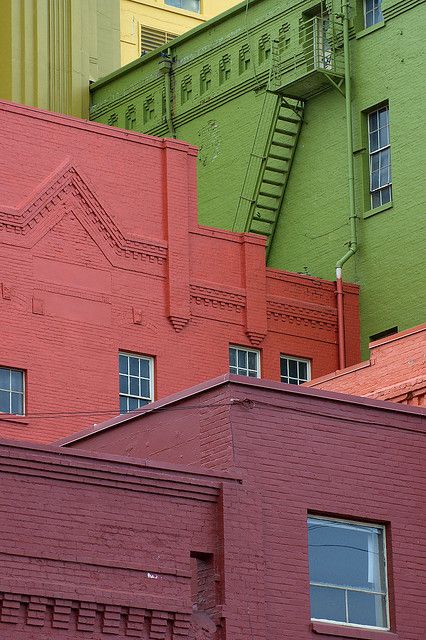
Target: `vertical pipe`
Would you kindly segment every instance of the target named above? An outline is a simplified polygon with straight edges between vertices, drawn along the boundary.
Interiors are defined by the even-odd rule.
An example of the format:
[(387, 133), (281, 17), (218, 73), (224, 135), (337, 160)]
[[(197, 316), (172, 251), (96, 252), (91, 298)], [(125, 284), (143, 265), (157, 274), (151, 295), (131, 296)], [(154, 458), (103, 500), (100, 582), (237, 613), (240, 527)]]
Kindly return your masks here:
[(350, 0), (344, 0), (342, 17), (343, 21), (344, 60), (345, 78), (345, 100), (346, 122), (347, 150), (347, 162), (349, 197), (349, 215), (350, 233), (349, 248), (345, 255), (336, 262), (336, 288), (337, 300), (338, 334), (339, 368), (343, 369), (346, 365), (344, 315), (344, 310), (342, 270), (343, 265), (354, 255), (358, 248), (357, 235), (357, 220), (355, 205), (354, 169), (353, 160), (353, 142), (352, 99), (349, 34)]
[(168, 126), (169, 132), (171, 138), (176, 138), (176, 134), (173, 122), (172, 111), (172, 55), (171, 48), (168, 48), (167, 55), (169, 62), (168, 68), (165, 74), (165, 99), (166, 117), (166, 121)]

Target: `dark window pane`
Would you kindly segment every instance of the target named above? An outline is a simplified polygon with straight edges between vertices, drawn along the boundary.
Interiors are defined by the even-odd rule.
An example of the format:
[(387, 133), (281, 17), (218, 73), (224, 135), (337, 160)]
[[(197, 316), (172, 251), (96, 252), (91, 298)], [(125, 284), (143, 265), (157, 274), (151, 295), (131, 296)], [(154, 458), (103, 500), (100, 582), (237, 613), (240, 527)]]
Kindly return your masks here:
[(345, 597), (344, 590), (323, 587), (311, 586), (310, 594), (311, 596), (311, 617), (313, 618), (344, 622), (346, 621), (345, 608)]
[(384, 109), (379, 110), (379, 127), (383, 128), (387, 127), (388, 123), (388, 109), (386, 108), (382, 108)]
[(370, 131), (373, 131), (377, 129), (377, 112), (374, 112), (369, 115), (369, 121)]
[(139, 378), (134, 377), (130, 377), (130, 394), (135, 395), (140, 395), (139, 390)]
[(128, 397), (128, 406), (130, 411), (137, 409), (139, 407), (138, 400), (137, 398)]
[(0, 389), (7, 390), (11, 389), (10, 388), (10, 369), (4, 368), (0, 368)]
[(303, 379), (303, 380), (307, 380), (307, 363), (305, 362), (299, 362), (299, 377)]
[(129, 366), (130, 374), (135, 376), (139, 376), (139, 359), (134, 357), (130, 357), (129, 360)]
[(127, 398), (123, 397), (120, 397), (120, 413), (126, 413), (127, 411)]
[(148, 380), (141, 379), (141, 394), (139, 395), (149, 398), (150, 396), (150, 385)]
[(295, 378), (297, 378), (298, 374), (297, 367), (297, 361), (293, 360), (289, 360), (289, 376)]
[(10, 393), (5, 391), (0, 391), (0, 412), (7, 413), (11, 412), (10, 411)]
[(372, 208), (375, 208), (381, 205), (380, 192), (375, 192), (377, 193), (372, 194)]
[(119, 356), (119, 372), (122, 373), (128, 373), (128, 357), (121, 354)]
[(238, 366), (241, 368), (247, 368), (247, 353), (246, 351), (238, 350)]
[(289, 378), (288, 381), (289, 384), (298, 385), (299, 383), (298, 379), (296, 378)]
[(19, 393), (13, 393), (12, 391), (11, 398), (11, 413), (19, 415), (23, 415), (23, 394)]
[(12, 390), (22, 392), (23, 390), (23, 373), (22, 371), (12, 370), (11, 373), (11, 386)]
[(385, 204), (391, 201), (391, 188), (390, 186), (385, 188), (382, 191), (382, 203)]
[(378, 135), (379, 135), (377, 131), (373, 131), (370, 135), (370, 151), (372, 152), (376, 151), (379, 147), (379, 139)]
[(380, 165), (380, 155), (381, 154), (377, 153), (371, 156), (371, 171), (376, 171), (379, 169)]
[(355, 624), (359, 624), (373, 626), (386, 627), (386, 604), (384, 596), (375, 595), (361, 592), (354, 592), (348, 591), (348, 606), (349, 618), (348, 622)]
[(232, 367), (236, 367), (237, 363), (237, 360), (236, 349), (232, 348), (231, 347), (229, 351), (230, 361), (230, 366)]
[(140, 362), (140, 373), (141, 377), (149, 378), (150, 376), (150, 361), (146, 359), (141, 359)]
[(148, 404), (149, 404), (149, 400), (139, 399), (138, 402), (138, 408), (139, 408)]
[(255, 371), (249, 370), (248, 372), (248, 376), (251, 377), (257, 377), (257, 373)]
[(230, 369), (230, 373), (233, 374), (237, 375), (237, 369), (236, 367), (232, 367), (231, 365)]
[(257, 370), (257, 354), (253, 353), (254, 352), (249, 352), (248, 355), (248, 365), (249, 369)]
[(286, 376), (288, 375), (288, 370), (287, 359), (285, 358), (281, 358), (280, 363), (280, 368), (281, 376), (285, 377)]
[(120, 393), (128, 394), (129, 393), (128, 386), (128, 377), (124, 375), (121, 374), (119, 377), (120, 384), (119, 386), (120, 388), (119, 389)]

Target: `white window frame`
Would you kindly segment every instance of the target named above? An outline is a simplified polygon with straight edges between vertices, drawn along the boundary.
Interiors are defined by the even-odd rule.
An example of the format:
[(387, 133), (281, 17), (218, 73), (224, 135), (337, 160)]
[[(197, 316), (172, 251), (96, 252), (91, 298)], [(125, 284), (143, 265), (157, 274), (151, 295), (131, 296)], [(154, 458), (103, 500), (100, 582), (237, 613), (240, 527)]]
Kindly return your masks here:
[[(261, 374), (260, 351), (258, 350), (249, 348), (244, 346), (231, 344), (228, 350), (229, 366), (229, 370), (232, 375), (240, 375), (245, 376), (251, 378), (260, 378)], [(256, 355), (256, 370), (257, 376), (249, 376), (247, 372), (247, 374), (238, 372), (238, 365), (232, 368), (237, 368), (237, 373), (231, 371), (230, 354), (231, 349), (237, 349), (237, 363), (238, 361), (238, 351), (243, 351), (247, 353), (252, 353)], [(249, 369), (247, 365), (247, 371), (254, 371), (254, 369)]]
[[(390, 625), (389, 588), (389, 583), (388, 576), (386, 526), (381, 524), (364, 521), (359, 521), (328, 516), (322, 516), (308, 513), (307, 522), (310, 520), (322, 520), (333, 523), (340, 523), (348, 525), (363, 526), (367, 528), (374, 528), (382, 530), (383, 551), (385, 592), (375, 592), (330, 584), (329, 586), (335, 588), (340, 588), (346, 591), (354, 591), (372, 593), (376, 593), (385, 597), (386, 609), (385, 608), (387, 626), (383, 627), (338, 621), (327, 619), (310, 617), (312, 622), (319, 622), (352, 628), (359, 628), (380, 631), (390, 631)], [(309, 575), (309, 582), (310, 586), (318, 586), (320, 583), (316, 583), (311, 581)], [(324, 582), (320, 584), (327, 586)]]
[[(375, 25), (383, 22), (384, 18), (382, 11), (382, 0), (379, 0), (379, 5), (376, 11), (373, 4), (373, 10), (367, 10), (367, 0), (363, 0), (364, 18), (364, 27), (367, 28), (373, 27)], [(367, 14), (373, 14), (373, 20), (372, 24), (367, 26)]]
[[(138, 359), (139, 361), (143, 360), (148, 362), (149, 370), (149, 398), (144, 396), (127, 393), (120, 393), (120, 375), (126, 375), (130, 378), (130, 373), (124, 374), (120, 372), (120, 364), (119, 367), (119, 404), (122, 398), (133, 398), (138, 400), (138, 405), (140, 400), (148, 400), (144, 404), (139, 406), (138, 409), (154, 401), (154, 357), (125, 351), (119, 351), (119, 363), (120, 361), (120, 356), (132, 357)], [(129, 409), (125, 412), (123, 414), (137, 409)], [(140, 375), (132, 377), (139, 377), (137, 378), (142, 379)], [(120, 411), (121, 413), (121, 406)]]
[[(9, 393), (9, 412), (4, 412), (0, 411), (0, 414), (4, 415), (8, 415), (25, 416), (26, 406), (25, 400), (26, 398), (26, 373), (24, 369), (20, 369), (15, 367), (10, 367), (1, 365), (0, 369), (9, 371), (10, 381), (10, 388), (11, 386), (11, 372), (14, 371), (19, 372), (22, 376), (22, 391), (15, 391), (11, 388), (7, 389), (0, 388), (0, 390)], [(16, 393), (22, 395), (22, 413), (14, 413), (11, 411), (12, 407), (11, 405), (12, 399), (12, 393)]]
[[(289, 384), (293, 384), (282, 379), (281, 372), (281, 361), (285, 359), (287, 362), (287, 369), (289, 372), (289, 360), (297, 362), (298, 366), (298, 373), (297, 378), (298, 382), (297, 385), (303, 384), (303, 383), (311, 380), (311, 360), (306, 358), (298, 358), (300, 357), (284, 354), (280, 354), (280, 379), (282, 383)], [(307, 380), (301, 379), (299, 375), (299, 363), (303, 363), (307, 364)], [(288, 375), (287, 378), (294, 377), (289, 375)]]
[[(385, 104), (374, 108), (367, 113), (368, 123), (368, 137), (369, 159), (369, 176), (370, 206), (373, 209), (392, 202), (393, 191), (392, 186), (392, 162), (390, 138), (390, 118), (389, 105)], [(380, 165), (382, 155), (384, 151), (388, 151), (389, 157), (389, 175), (390, 181), (380, 185), (373, 189), (372, 181), (373, 175), (372, 165), (373, 157), (378, 156)], [(380, 133), (379, 120), (379, 113), (385, 109), (387, 113), (387, 122), (388, 144), (381, 146), (372, 151), (371, 146), (371, 142), (370, 135), (376, 131)], [(378, 126), (378, 129), (371, 129), (371, 117), (376, 114)], [(382, 198), (383, 192), (388, 189), (390, 190), (390, 198), (384, 203)], [(373, 200), (376, 194), (380, 194), (380, 204), (375, 204)], [(380, 178), (380, 167), (379, 169), (379, 180)]]

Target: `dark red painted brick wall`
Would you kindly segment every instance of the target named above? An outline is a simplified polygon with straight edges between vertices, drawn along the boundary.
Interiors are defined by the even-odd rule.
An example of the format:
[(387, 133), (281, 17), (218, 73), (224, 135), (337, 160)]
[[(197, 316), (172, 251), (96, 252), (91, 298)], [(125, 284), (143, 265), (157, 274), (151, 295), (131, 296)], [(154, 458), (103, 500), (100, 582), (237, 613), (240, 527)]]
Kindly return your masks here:
[[(0, 102), (2, 141), (0, 164), (0, 366), (25, 369), (27, 385), (27, 417), (17, 419), (0, 416), (0, 436), (48, 442), (118, 413), (118, 351), (122, 350), (155, 357), (155, 396), (159, 398), (227, 371), (229, 343), (258, 347), (261, 351), (262, 376), (279, 381), (279, 353), (312, 359), (312, 376), (319, 376), (337, 369), (336, 301), (334, 283), (265, 268), (264, 238), (196, 226), (195, 149), (181, 142), (160, 139)], [(345, 295), (348, 364), (359, 362), (358, 289), (348, 284)]]
[[(165, 402), (159, 410), (74, 441), (70, 447), (118, 454), (130, 450), (132, 455), (208, 467), (213, 471), (235, 470), (243, 479), (242, 487), (226, 485), (223, 492), (223, 521), (227, 638), (234, 640), (252, 639), (280, 640), (284, 637), (300, 640), (353, 637), (374, 640), (423, 640), (426, 627), (426, 508), (426, 412), (421, 409), (309, 389), (289, 387), (235, 378), (230, 383), (217, 381), (180, 400)], [(316, 633), (310, 629), (308, 560), (307, 553), (307, 513), (312, 513), (385, 524), (387, 532), (392, 631), (388, 633), (333, 628)], [(251, 629), (248, 635), (243, 629), (248, 620)]]

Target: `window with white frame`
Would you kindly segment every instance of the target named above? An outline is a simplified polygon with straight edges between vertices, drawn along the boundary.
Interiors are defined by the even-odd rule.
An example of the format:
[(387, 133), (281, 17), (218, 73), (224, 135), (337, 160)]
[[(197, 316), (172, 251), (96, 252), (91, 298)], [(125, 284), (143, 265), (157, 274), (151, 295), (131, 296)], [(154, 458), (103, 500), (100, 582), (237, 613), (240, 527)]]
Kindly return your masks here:
[(260, 355), (259, 351), (237, 346), (230, 346), (229, 350), (230, 372), (232, 374), (251, 377), (260, 377)]
[(384, 19), (381, 6), (382, 6), (382, 0), (364, 0), (364, 22), (366, 28), (378, 23), (382, 22)]
[(5, 413), (17, 415), (24, 415), (24, 371), (17, 369), (4, 367), (0, 367), (0, 413)]
[(386, 565), (385, 531), (384, 526), (318, 517), (308, 517), (308, 528), (311, 619), (344, 624), (385, 629), (389, 629)]
[(165, 4), (167, 5), (193, 12), (200, 13), (200, 0), (165, 0)]
[(368, 115), (369, 157), (370, 185), (371, 207), (373, 209), (390, 202), (392, 197), (391, 156), (389, 126), (389, 107), (386, 105), (372, 111)]
[(292, 357), (293, 356), (280, 355), (280, 368), (281, 382), (298, 385), (302, 384), (311, 379), (311, 365), (310, 360)]
[(139, 408), (153, 401), (153, 358), (123, 352), (119, 354), (119, 383), (120, 413), (125, 413)]

